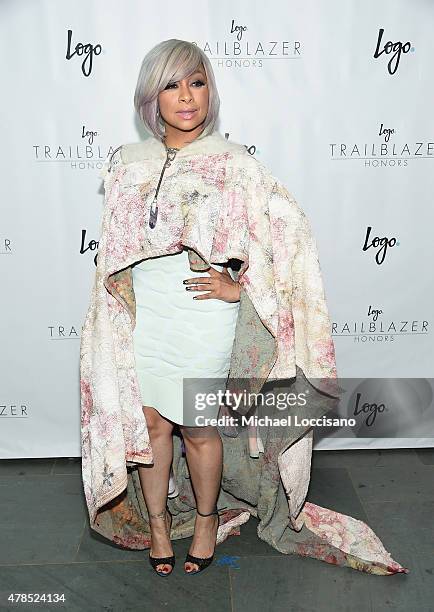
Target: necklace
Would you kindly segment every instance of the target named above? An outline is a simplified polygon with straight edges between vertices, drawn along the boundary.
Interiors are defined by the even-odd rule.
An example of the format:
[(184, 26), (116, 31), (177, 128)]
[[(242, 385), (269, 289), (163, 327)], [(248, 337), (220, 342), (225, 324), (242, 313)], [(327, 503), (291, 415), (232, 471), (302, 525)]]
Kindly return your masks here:
[(163, 139), (163, 143), (166, 150), (177, 151), (179, 150), (179, 148), (173, 147), (168, 147), (166, 143), (166, 138), (164, 135)]
[(170, 166), (180, 148), (168, 147), (164, 141), (164, 145), (166, 150), (166, 159), (161, 172), (156, 190), (151, 206), (149, 220), (149, 226), (152, 230), (157, 223), (158, 211), (157, 199), (163, 176), (166, 168)]

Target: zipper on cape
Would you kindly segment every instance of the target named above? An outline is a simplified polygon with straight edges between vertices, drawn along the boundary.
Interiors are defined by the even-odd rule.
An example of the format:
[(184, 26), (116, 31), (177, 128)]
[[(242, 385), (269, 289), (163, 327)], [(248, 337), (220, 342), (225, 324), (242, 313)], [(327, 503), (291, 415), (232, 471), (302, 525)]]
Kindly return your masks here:
[(153, 229), (157, 223), (158, 211), (157, 199), (160, 188), (165, 170), (170, 166), (176, 155), (179, 149), (172, 147), (166, 147), (166, 154), (167, 152), (166, 160), (164, 164), (160, 175), (159, 180), (153, 200), (151, 204), (149, 219), (149, 227)]

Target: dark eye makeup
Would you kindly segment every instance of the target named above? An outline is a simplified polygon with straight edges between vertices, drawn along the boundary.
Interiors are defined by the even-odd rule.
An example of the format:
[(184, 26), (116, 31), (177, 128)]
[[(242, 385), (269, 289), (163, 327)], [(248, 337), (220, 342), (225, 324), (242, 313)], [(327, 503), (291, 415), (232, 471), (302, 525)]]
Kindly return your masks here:
[[(205, 85), (205, 83), (203, 80), (199, 79), (198, 79), (193, 82), (194, 85), (195, 83), (199, 84), (199, 87), (201, 87)], [(173, 87), (171, 86), (178, 84), (175, 82), (169, 82), (165, 88), (166, 90), (168, 89), (172, 89)]]

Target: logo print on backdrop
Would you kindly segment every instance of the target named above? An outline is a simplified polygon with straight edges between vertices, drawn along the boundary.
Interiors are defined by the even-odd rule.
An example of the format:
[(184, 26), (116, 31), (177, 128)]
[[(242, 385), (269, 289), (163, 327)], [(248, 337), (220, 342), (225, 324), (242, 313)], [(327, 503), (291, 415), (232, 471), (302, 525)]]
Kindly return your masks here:
[(434, 153), (434, 142), (430, 141), (420, 142), (391, 142), (392, 135), (396, 141), (397, 129), (390, 127), (386, 127), (381, 123), (378, 130), (377, 136), (380, 137), (380, 142), (349, 142), (351, 143), (339, 142), (329, 143), (330, 151), (330, 156), (333, 161), (338, 160), (364, 160), (365, 167), (391, 167), (408, 166), (408, 159), (433, 159)]
[(230, 33), (237, 33), (237, 41), (241, 41), (243, 34), (244, 31), (247, 31), (247, 26), (235, 25), (235, 21), (233, 20), (232, 19)]
[(28, 410), (28, 406), (22, 404), (18, 405), (11, 404), (9, 405), (3, 404), (5, 405), (0, 405), (0, 418), (29, 418)]
[[(259, 149), (257, 149), (255, 145), (244, 145), (248, 153), (252, 156), (256, 155), (254, 154), (260, 152)], [(230, 133), (226, 132), (224, 135), (225, 139), (228, 140), (230, 136)]]
[(98, 140), (101, 136), (100, 132), (91, 129), (88, 125), (81, 124), (81, 131), (72, 142), (53, 143), (47, 144), (44, 143), (32, 145), (35, 161), (39, 163), (49, 163), (58, 162), (63, 164), (68, 163), (70, 168), (74, 170), (101, 170), (104, 162), (114, 151), (118, 145), (108, 147), (99, 143)]
[(371, 305), (369, 305), (368, 311), (367, 315), (369, 316), (372, 315), (372, 320), (375, 321), (377, 320), (379, 315), (383, 314), (383, 311), (380, 309), (372, 309), (371, 311)]
[(398, 245), (401, 244), (397, 241), (395, 237), (390, 238), (386, 237), (379, 238), (378, 236), (373, 237), (370, 241), (370, 236), (372, 227), (368, 225), (365, 240), (362, 250), (363, 252), (368, 251), (371, 247), (377, 249), (375, 257), (375, 260), (378, 265), (381, 265), (384, 261), (388, 247), (400, 246)]
[(3, 254), (10, 254), (13, 252), (11, 248), (11, 241), (9, 238), (5, 238), (1, 240), (2, 248), (1, 252), (0, 250), (0, 255)]
[(62, 325), (55, 325), (51, 326), (48, 326), (49, 334), (49, 338), (52, 340), (62, 340), (76, 339), (80, 338), (74, 325), (70, 325), (69, 327)]
[[(434, 430), (434, 413), (432, 409), (434, 393), (434, 378), (376, 378), (341, 378), (341, 383), (348, 392), (329, 416), (343, 421), (343, 426), (336, 423), (336, 427), (319, 427), (316, 432), (319, 438), (361, 438), (432, 437)], [(344, 423), (348, 420), (348, 426)]]
[(403, 378), (375, 378), (361, 379), (348, 397), (348, 408), (357, 418), (357, 426), (352, 428), (356, 437), (381, 437), (385, 438), (422, 436), (433, 433), (434, 415), (432, 408), (433, 392), (433, 379), (417, 378)]
[(362, 414), (366, 416), (365, 423), (366, 426), (371, 427), (375, 422), (378, 413), (388, 412), (388, 408), (386, 407), (384, 402), (378, 404), (374, 402), (370, 403), (365, 401), (366, 402), (361, 403), (362, 394), (357, 392), (355, 401), (353, 414), (356, 416)]
[[(86, 246), (86, 234), (87, 230), (83, 229), (81, 232), (81, 237), (80, 254), (84, 254), (88, 251), (94, 251), (98, 250), (99, 242), (94, 240), (90, 240)], [(97, 257), (98, 253), (96, 252), (94, 257), (94, 261), (95, 267), (97, 264)]]
[(223, 40), (207, 40), (200, 44), (192, 40), (194, 44), (201, 46), (202, 50), (209, 55), (210, 60), (215, 60), (218, 66), (230, 68), (237, 67), (244, 68), (259, 67), (263, 67), (263, 60), (282, 59), (301, 59), (301, 41), (275, 40), (266, 41), (257, 39), (252, 36), (248, 37), (248, 29), (247, 25), (238, 23), (232, 18), (228, 31), (230, 38)]
[(399, 65), (402, 53), (406, 54), (415, 51), (415, 49), (408, 40), (404, 45), (401, 41), (395, 42), (387, 41), (380, 50), (380, 45), (382, 44), (382, 40), (384, 29), (380, 28), (378, 35), (376, 48), (373, 55), (374, 59), (378, 58), (384, 53), (387, 55), (393, 53), (387, 65), (387, 68), (390, 75), (395, 74)]
[(97, 131), (93, 131), (85, 130), (86, 129), (84, 125), (82, 127), (82, 139), (87, 138), (88, 140), (88, 144), (91, 145), (93, 144), (94, 137), (98, 136), (98, 132)]
[(383, 308), (373, 308), (369, 305), (366, 315), (366, 319), (362, 318), (357, 320), (340, 322), (332, 321), (332, 336), (344, 336), (353, 338), (353, 343), (358, 343), (365, 344), (366, 342), (375, 343), (379, 342), (386, 343), (394, 342), (396, 336), (423, 335), (429, 333), (429, 321), (426, 319), (395, 319), (385, 319)]
[(395, 133), (395, 129), (391, 128), (384, 128), (382, 123), (380, 127), (379, 134), (379, 136), (384, 135), (384, 142), (388, 142), (390, 138), (391, 135)]
[(100, 44), (93, 45), (89, 43), (84, 44), (79, 41), (75, 46), (73, 52), (71, 52), (72, 36), (72, 30), (68, 30), (67, 48), (66, 55), (66, 60), (71, 60), (76, 55), (79, 57), (84, 56), (81, 66), (82, 73), (86, 77), (91, 75), (93, 64), (93, 57), (101, 54), (102, 48)]

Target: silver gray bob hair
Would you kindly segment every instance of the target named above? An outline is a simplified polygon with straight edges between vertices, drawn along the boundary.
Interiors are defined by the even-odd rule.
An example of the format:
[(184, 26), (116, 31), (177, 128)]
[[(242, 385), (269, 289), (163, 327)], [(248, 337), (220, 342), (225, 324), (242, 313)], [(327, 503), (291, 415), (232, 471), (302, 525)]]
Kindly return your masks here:
[(164, 123), (159, 113), (158, 100), (158, 94), (166, 87), (169, 82), (181, 80), (195, 72), (202, 63), (206, 74), (209, 96), (208, 110), (199, 139), (213, 132), (219, 113), (220, 101), (211, 64), (207, 56), (196, 44), (176, 39), (169, 39), (158, 44), (151, 49), (144, 58), (140, 70), (134, 96), (134, 106), (144, 124), (146, 131), (161, 141), (163, 140), (165, 133)]

